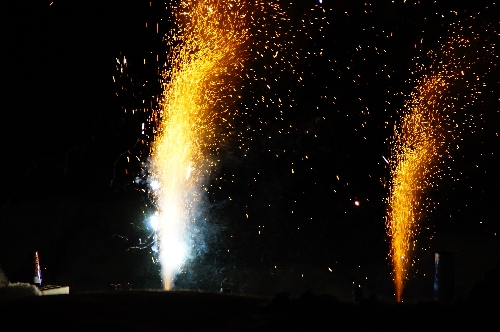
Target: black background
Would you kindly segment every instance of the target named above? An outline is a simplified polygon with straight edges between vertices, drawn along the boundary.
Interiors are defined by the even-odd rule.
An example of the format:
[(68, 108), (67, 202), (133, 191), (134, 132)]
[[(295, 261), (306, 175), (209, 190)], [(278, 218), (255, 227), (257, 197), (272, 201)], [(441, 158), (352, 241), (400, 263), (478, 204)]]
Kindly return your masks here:
[[(389, 158), (390, 138), (406, 96), (412, 89), (414, 57), (439, 48), (439, 39), (449, 35), (449, 25), (481, 12), (472, 22), (479, 30), (488, 22), (498, 25), (498, 10), (489, 2), (430, 1), (417, 5), (389, 0), (371, 5), (355, 1), (318, 2), (301, 0), (300, 4), (282, 5), (296, 33), (291, 60), (302, 81), (296, 81), (297, 74), (268, 72), (255, 65), (261, 77), (283, 76), (273, 93), (294, 105), (289, 109), (259, 103), (247, 114), (240, 114), (234, 131), (243, 133), (238, 140), (233, 132), (217, 156), (221, 161), (206, 183), (209, 193), (203, 198), (196, 215), (202, 234), (193, 258), (178, 279), (178, 288), (218, 290), (223, 282), (235, 292), (251, 294), (272, 294), (284, 289), (298, 294), (308, 289), (348, 299), (353, 283), (362, 285), (367, 292), (391, 299), (392, 287), (385, 222), (390, 171), (383, 158)], [(166, 47), (160, 36), (169, 29), (168, 12), (161, 3), (140, 1), (40, 1), (35, 4), (22, 2), (9, 3), (2, 11), (2, 137), (1, 158), (0, 263), (11, 281), (31, 282), (34, 251), (40, 251), (45, 283), (69, 284), (74, 290), (103, 289), (111, 283), (129, 283), (138, 288), (160, 288), (159, 274), (149, 249), (131, 249), (151, 233), (147, 228), (147, 215), (152, 211), (150, 198), (134, 180), (143, 173), (143, 162), (147, 162), (148, 144), (135, 144), (142, 139), (141, 126), (151, 110), (132, 115), (130, 110), (142, 108), (142, 100), (152, 101), (160, 92), (157, 84), (159, 63), (152, 60), (155, 54), (165, 55)], [(464, 132), (459, 150), (451, 150), (450, 172), (428, 194), (438, 205), (422, 222), (414, 267), (406, 294), (411, 300), (432, 297), (433, 252), (446, 249), (457, 254), (457, 293), (462, 296), (499, 258), (497, 201), (499, 154), (498, 59), (492, 59), (493, 66), (481, 99), (466, 111), (471, 114), (484, 114), (476, 129)], [(243, 93), (241, 105), (253, 105), (265, 86), (264, 81)], [(128, 58), (125, 74), (119, 76), (116, 59)], [(250, 150), (243, 156), (240, 143), (245, 141)], [(318, 24), (315, 18), (323, 17), (329, 24)], [(160, 33), (155, 33), (155, 22), (160, 22)], [(498, 39), (492, 28), (488, 33)]]

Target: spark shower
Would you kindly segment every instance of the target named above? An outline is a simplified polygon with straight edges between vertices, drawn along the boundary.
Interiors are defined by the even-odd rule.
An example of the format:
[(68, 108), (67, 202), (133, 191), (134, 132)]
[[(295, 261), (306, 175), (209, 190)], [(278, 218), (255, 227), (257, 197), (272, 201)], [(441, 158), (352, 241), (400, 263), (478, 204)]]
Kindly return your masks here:
[(231, 93), (235, 80), (244, 63), (243, 45), (248, 38), (248, 31), (246, 27), (246, 8), (245, 1), (221, 1), (217, 0), (201, 1), (181, 1), (173, 10), (176, 31), (168, 40), (172, 53), (168, 60), (169, 69), (164, 72), (164, 88), (160, 113), (156, 118), (157, 133), (152, 148), (150, 170), (156, 186), (152, 189), (157, 205), (159, 256), (162, 272), (162, 277), (165, 289), (170, 290), (176, 272), (184, 261), (190, 248), (186, 231), (189, 223), (189, 212), (196, 207), (196, 203), (206, 170), (215, 161), (210, 158), (209, 148), (216, 142), (219, 131), (215, 124), (218, 117), (225, 117), (231, 110)]
[[(471, 25), (467, 28), (459, 23), (451, 26), (452, 37), (441, 43), (440, 50), (434, 54), (430, 52), (427, 56), (433, 56), (432, 65), (420, 67), (420, 76), (415, 83), (415, 87), (404, 106), (399, 123), (394, 129), (390, 167), (391, 173), (391, 187), (389, 197), (389, 206), (387, 214), (387, 232), (391, 241), (390, 255), (392, 261), (396, 301), (402, 302), (404, 283), (409, 277), (410, 267), (416, 263), (414, 255), (417, 248), (417, 237), (424, 224), (425, 215), (433, 210), (439, 202), (433, 202), (428, 193), (433, 187), (437, 187), (440, 179), (446, 175), (445, 168), (454, 148), (458, 148), (457, 142), (464, 130), (470, 131), (481, 118), (481, 113), (474, 110), (472, 106), (481, 94), (479, 87), (484, 86), (483, 79), (490, 69), (494, 45), (490, 44), (478, 33), (473, 31)], [(487, 63), (486, 70), (478, 67), (481, 63)], [(478, 49), (477, 45), (486, 45)], [(489, 28), (484, 27), (486, 33)]]
[[(259, 74), (266, 78), (267, 70), (257, 70), (250, 65), (251, 60), (269, 55), (276, 59), (266, 69), (285, 64), (292, 68), (291, 57), (297, 57), (299, 53), (289, 56), (284, 50), (290, 45), (279, 40), (278, 34), (270, 36), (268, 26), (259, 21), (274, 17), (276, 25), (285, 24), (284, 14), (277, 5), (254, 1), (187, 0), (171, 8), (174, 28), (166, 38), (169, 52), (162, 78), (163, 90), (159, 107), (150, 120), (155, 129), (155, 137), (151, 147), (150, 186), (157, 208), (156, 214), (159, 255), (165, 289), (171, 289), (173, 279), (188, 255), (191, 248), (189, 229), (194, 227), (192, 215), (204, 191), (211, 167), (218, 167), (217, 150), (238, 115), (237, 106), (239, 84), (245, 77), (258, 81)], [(425, 213), (433, 209), (433, 204), (425, 195), (443, 174), (443, 165), (450, 153), (454, 141), (474, 120), (472, 114), (466, 123), (457, 124), (455, 115), (462, 117), (478, 96), (478, 88), (484, 75), (471, 69), (482, 57), (472, 45), (480, 42), (480, 34), (464, 30), (458, 22), (451, 30), (456, 30), (452, 38), (442, 43), (440, 51), (430, 56), (434, 57), (431, 67), (416, 63), (418, 78), (413, 81), (414, 89), (403, 108), (392, 139), (390, 164), (391, 182), (386, 227), (391, 243), (390, 253), (397, 300), (401, 301), (405, 281), (414, 262), (417, 239)], [(267, 103), (262, 91), (257, 91), (255, 103)], [(268, 90), (272, 90), (267, 80), (263, 78)], [(258, 39), (256, 30), (263, 35)], [(276, 20), (275, 13), (282, 16)], [(275, 99), (281, 101), (278, 94)]]

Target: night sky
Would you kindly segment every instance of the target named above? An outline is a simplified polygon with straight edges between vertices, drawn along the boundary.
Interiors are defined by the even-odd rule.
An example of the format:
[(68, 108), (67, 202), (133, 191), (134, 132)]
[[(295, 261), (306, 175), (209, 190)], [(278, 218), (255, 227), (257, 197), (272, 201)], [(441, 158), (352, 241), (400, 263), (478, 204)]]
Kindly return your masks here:
[[(495, 1), (384, 1), (323, 1), (280, 1), (287, 22), (270, 21), (268, 29), (284, 32), (280, 37), (286, 45), (278, 58), (251, 55), (245, 66), (247, 75), (239, 80), (241, 98), (234, 103), (233, 127), (218, 129), (224, 138), (209, 153), (218, 164), (209, 168), (197, 209), (192, 213), (201, 236), (195, 239), (195, 251), (176, 281), (179, 288), (218, 291), (222, 283), (237, 293), (269, 295), (285, 290), (297, 295), (307, 289), (349, 299), (353, 284), (362, 286), (366, 293), (393, 300), (393, 288), (385, 221), (390, 184), (389, 164), (392, 138), (404, 105), (422, 72), (416, 73), (417, 62), (429, 68), (443, 41), (451, 36), (451, 25), (459, 22), (486, 37), (489, 44), (498, 44), (499, 9)], [(137, 288), (160, 288), (159, 266), (153, 263), (151, 248), (143, 245), (151, 234), (147, 221), (153, 205), (144, 183), (149, 150), (147, 133), (153, 131), (147, 120), (158, 105), (160, 71), (169, 51), (162, 37), (171, 27), (168, 5), (157, 1), (49, 1), (9, 3), (2, 11), (2, 167), (2, 182), (0, 200), (0, 264), (11, 281), (31, 282), (34, 252), (39, 250), (45, 283), (67, 284), (75, 290), (102, 289), (113, 283), (130, 283)], [(499, 71), (498, 55), (480, 60), (471, 71), (481, 77), (481, 96), (456, 116), (461, 129), (444, 164), (442, 175), (424, 196), (434, 203), (421, 222), (413, 268), (404, 294), (409, 299), (431, 299), (434, 251), (445, 250), (456, 253), (456, 294), (462, 296), (500, 259), (499, 189), (500, 143)], [(467, 99), (469, 91), (453, 91), (454, 95)]]

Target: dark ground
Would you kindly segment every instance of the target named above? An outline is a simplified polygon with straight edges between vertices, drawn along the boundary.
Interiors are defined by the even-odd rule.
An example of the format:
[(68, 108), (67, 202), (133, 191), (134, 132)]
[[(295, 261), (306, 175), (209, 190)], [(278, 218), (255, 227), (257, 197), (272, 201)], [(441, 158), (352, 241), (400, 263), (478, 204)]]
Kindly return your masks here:
[(465, 299), (457, 299), (452, 305), (433, 302), (423, 302), (407, 305), (382, 303), (374, 297), (355, 303), (346, 303), (326, 295), (318, 296), (309, 291), (296, 298), (291, 298), (285, 293), (278, 294), (272, 299), (224, 294), (196, 292), (120, 291), (81, 293), (67, 295), (23, 298), (9, 301), (0, 301), (0, 320), (3, 327), (8, 326), (10, 330), (81, 330), (160, 331), (256, 331), (305, 330), (312, 331), (340, 329), (373, 329), (418, 331), (427, 330), (494, 330), (498, 328), (500, 263), (477, 284)]
[(6, 324), (12, 330), (86, 330), (155, 331), (213, 331), (318, 330), (377, 328), (388, 330), (454, 330), (458, 329), (475, 330), (491, 330), (497, 321), (498, 302), (494, 305), (479, 305), (475, 302), (462, 302), (449, 307), (435, 303), (425, 303), (409, 305), (389, 305), (371, 301), (355, 304), (342, 303), (331, 297), (306, 294), (297, 299), (276, 298), (270, 301), (262, 298), (206, 293), (182, 292), (159, 292), (131, 291), (129, 292), (108, 292), (29, 298), (6, 303), (0, 303), (2, 325)]

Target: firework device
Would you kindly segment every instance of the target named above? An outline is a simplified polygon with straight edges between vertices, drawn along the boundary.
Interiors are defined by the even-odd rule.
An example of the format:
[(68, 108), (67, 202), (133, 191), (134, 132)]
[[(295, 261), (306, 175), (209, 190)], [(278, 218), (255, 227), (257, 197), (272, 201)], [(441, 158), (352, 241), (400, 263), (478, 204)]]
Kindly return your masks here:
[(40, 286), (41, 286), (42, 281), (42, 277), (40, 265), (38, 252), (35, 252), (35, 263), (34, 280), (34, 284)]

